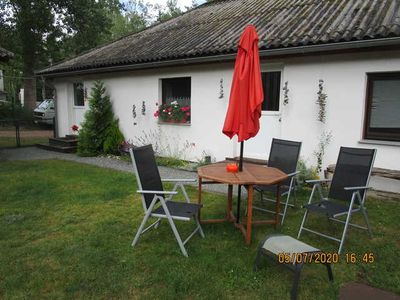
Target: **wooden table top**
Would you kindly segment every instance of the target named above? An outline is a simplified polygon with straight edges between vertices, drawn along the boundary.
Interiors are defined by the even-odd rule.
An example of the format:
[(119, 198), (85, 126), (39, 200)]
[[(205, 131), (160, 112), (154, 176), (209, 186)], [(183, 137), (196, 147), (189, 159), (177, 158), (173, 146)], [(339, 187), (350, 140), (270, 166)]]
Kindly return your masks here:
[(273, 185), (282, 181), (288, 178), (287, 174), (278, 169), (261, 165), (246, 163), (243, 164), (243, 171), (234, 173), (228, 172), (226, 169), (227, 162), (222, 162), (199, 167), (197, 171), (199, 177), (222, 183), (240, 185)]

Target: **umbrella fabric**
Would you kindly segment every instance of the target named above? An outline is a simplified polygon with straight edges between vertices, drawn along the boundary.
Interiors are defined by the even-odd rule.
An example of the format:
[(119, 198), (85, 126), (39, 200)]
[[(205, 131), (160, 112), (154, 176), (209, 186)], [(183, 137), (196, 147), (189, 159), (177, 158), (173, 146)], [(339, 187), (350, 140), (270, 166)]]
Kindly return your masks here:
[(259, 119), (261, 115), (261, 106), (264, 97), (263, 92), (258, 49), (258, 36), (254, 25), (248, 25), (242, 34), (240, 39), (231, 89), (229, 104), (222, 132), (230, 138), (238, 134), (238, 141), (241, 142), (255, 136), (259, 130)]

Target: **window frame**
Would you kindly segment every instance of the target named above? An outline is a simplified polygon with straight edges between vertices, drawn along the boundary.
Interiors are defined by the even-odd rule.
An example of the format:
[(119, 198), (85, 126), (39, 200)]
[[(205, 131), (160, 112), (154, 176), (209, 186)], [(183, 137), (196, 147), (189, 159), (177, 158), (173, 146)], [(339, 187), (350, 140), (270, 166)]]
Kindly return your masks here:
[(282, 107), (283, 103), (282, 101), (283, 97), (283, 93), (282, 89), (284, 80), (284, 68), (282, 63), (272, 63), (274, 64), (268, 63), (262, 63), (261, 66), (261, 73), (270, 72), (280, 72), (281, 76), (280, 80), (279, 99), (279, 111), (262, 110), (261, 113), (262, 116), (281, 116), (282, 112)]
[[(85, 108), (86, 105), (85, 100), (85, 86), (83, 81), (75, 81), (77, 82), (73, 82), (72, 86), (73, 98), (73, 107), (76, 108)], [(83, 105), (76, 105), (76, 92), (75, 88), (77, 84), (81, 84), (82, 85), (83, 101)]]
[(394, 142), (400, 142), (400, 128), (394, 129), (390, 132), (388, 132), (388, 129), (375, 130), (371, 130), (370, 125), (371, 112), (373, 91), (373, 82), (377, 80), (381, 80), (382, 81), (386, 80), (395, 79), (400, 80), (400, 72), (380, 72), (378, 73), (367, 73), (366, 76), (367, 83), (366, 87), (365, 106), (364, 122), (363, 135), (363, 139), (366, 140), (389, 141)]
[(192, 105), (192, 76), (188, 75), (181, 75), (177, 76), (172, 76), (159, 78), (158, 83), (159, 81), (159, 105), (167, 104), (166, 103), (166, 98), (164, 103), (163, 92), (163, 84), (164, 80), (183, 79), (189, 79), (190, 89), (189, 98), (190, 114), (189, 121), (188, 121), (184, 123), (178, 123), (174, 122), (162, 121), (159, 117), (157, 122), (160, 124), (168, 124), (184, 126), (190, 125), (192, 122), (192, 109), (191, 111)]

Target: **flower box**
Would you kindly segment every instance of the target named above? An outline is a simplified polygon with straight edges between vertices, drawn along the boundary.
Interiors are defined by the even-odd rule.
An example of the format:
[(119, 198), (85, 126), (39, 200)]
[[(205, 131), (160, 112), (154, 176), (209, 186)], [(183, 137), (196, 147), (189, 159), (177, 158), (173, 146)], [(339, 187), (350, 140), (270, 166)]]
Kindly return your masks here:
[(190, 105), (182, 106), (176, 101), (174, 101), (169, 104), (161, 104), (158, 108), (154, 115), (158, 119), (160, 123), (173, 123), (177, 124), (177, 123), (181, 124), (190, 123), (191, 109)]

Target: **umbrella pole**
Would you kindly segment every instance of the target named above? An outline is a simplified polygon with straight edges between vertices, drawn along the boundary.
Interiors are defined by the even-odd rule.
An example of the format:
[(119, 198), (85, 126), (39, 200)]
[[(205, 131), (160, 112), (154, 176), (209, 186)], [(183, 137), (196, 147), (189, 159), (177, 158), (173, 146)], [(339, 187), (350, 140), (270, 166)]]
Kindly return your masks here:
[[(238, 197), (237, 206), (236, 223), (239, 224), (240, 218), (240, 213), (241, 195), (241, 185), (239, 185), (238, 188)], [(243, 169), (243, 155), (244, 143), (242, 140), (240, 148), (239, 166), (239, 171), (240, 173)]]
[(240, 148), (239, 167), (239, 171), (240, 173), (243, 169), (243, 155), (244, 143), (242, 140)]

